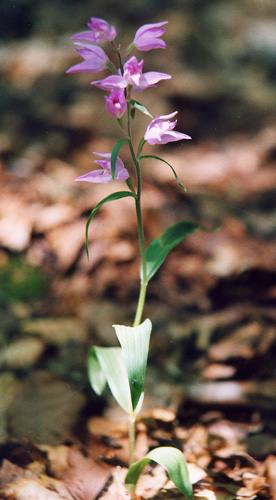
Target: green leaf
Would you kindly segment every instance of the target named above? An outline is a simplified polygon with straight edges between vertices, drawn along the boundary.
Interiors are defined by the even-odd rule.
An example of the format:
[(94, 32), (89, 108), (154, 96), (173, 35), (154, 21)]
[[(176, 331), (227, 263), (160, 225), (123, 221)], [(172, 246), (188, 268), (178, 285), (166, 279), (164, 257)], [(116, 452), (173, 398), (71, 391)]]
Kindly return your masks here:
[(127, 371), (131, 394), (133, 409), (134, 411), (136, 409), (143, 391), (146, 370), (150, 338), (152, 325), (150, 320), (146, 319), (143, 323), (135, 327), (128, 327), (121, 325), (113, 325), (122, 348), (125, 364)]
[(120, 127), (121, 128), (123, 129), (121, 130), (125, 130), (124, 122), (122, 118), (117, 118), (117, 122)]
[(125, 142), (129, 139), (125, 137), (125, 138), (119, 140), (114, 146), (112, 150), (111, 157), (111, 170), (112, 178), (114, 181), (115, 177), (116, 163), (119, 152), (119, 151)]
[(181, 451), (172, 447), (159, 447), (149, 452), (146, 457), (131, 465), (125, 478), (125, 486), (134, 494), (137, 482), (144, 468), (151, 460), (163, 466), (166, 470), (170, 479), (174, 482), (175, 486), (186, 496), (191, 499), (193, 498), (193, 489), (189, 477), (186, 461)]
[(135, 198), (134, 194), (128, 191), (119, 191), (109, 195), (98, 203), (94, 209), (91, 212), (88, 218), (86, 225), (86, 229), (85, 233), (86, 237), (86, 243), (85, 243), (87, 255), (89, 259), (88, 240), (88, 232), (89, 226), (93, 218), (101, 206), (107, 202), (117, 200), (122, 198), (131, 196)]
[(170, 163), (169, 163), (163, 159), (157, 156), (149, 155), (144, 155), (140, 157), (140, 160), (145, 159), (151, 158), (154, 159), (158, 160), (168, 165), (171, 169), (174, 174), (175, 177), (179, 185), (186, 191), (186, 187), (182, 184), (176, 172)]
[(107, 383), (113, 396), (124, 411), (129, 415), (133, 413), (132, 403), (129, 382), (122, 349), (119, 347), (103, 347), (93, 346), (90, 350), (88, 363), (89, 371), (89, 379), (92, 387), (99, 396), (103, 392), (105, 385), (104, 379)]
[(184, 220), (175, 224), (167, 229), (161, 236), (151, 242), (146, 251), (146, 274), (148, 281), (152, 278), (164, 261), (166, 257), (173, 248), (177, 245), (188, 235), (194, 233), (197, 229), (201, 229), (206, 230), (206, 228), (192, 222)]
[(106, 378), (103, 372), (100, 364), (98, 360), (96, 352), (94, 347), (90, 347), (88, 357), (87, 363), (88, 373), (88, 378), (91, 385), (93, 389), (99, 397), (103, 392), (106, 385)]
[(152, 118), (154, 118), (153, 117), (149, 111), (143, 105), (137, 101), (133, 99), (130, 99), (129, 102), (132, 106), (140, 111), (146, 115)]

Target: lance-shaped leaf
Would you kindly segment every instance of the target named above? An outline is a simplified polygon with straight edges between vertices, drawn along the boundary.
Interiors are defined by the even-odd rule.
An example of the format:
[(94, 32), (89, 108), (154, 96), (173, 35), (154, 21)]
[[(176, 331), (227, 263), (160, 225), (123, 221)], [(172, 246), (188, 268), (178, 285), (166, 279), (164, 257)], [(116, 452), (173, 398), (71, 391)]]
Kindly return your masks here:
[(144, 155), (140, 157), (140, 160), (145, 159), (150, 159), (150, 158), (158, 160), (168, 165), (171, 169), (179, 185), (186, 191), (186, 187), (182, 184), (176, 172), (170, 163), (169, 163), (165, 160), (157, 156), (149, 155)]
[(93, 389), (99, 395), (103, 392), (106, 381), (113, 396), (124, 411), (129, 415), (133, 413), (132, 403), (129, 382), (122, 349), (119, 347), (101, 347), (95, 346), (90, 349), (88, 363), (88, 370), (89, 380)]
[[(197, 229), (201, 229), (205, 230), (207, 229), (195, 223), (188, 221), (184, 220), (175, 224), (167, 229), (161, 236), (151, 242), (146, 251), (146, 272), (147, 280), (149, 281), (157, 271), (171, 250), (177, 245), (188, 235), (194, 233)], [(142, 269), (141, 274), (142, 276)]]
[(186, 461), (181, 451), (172, 447), (160, 447), (151, 451), (142, 459), (131, 465), (125, 478), (125, 484), (127, 488), (131, 493), (135, 492), (137, 482), (144, 468), (151, 460), (163, 466), (166, 470), (170, 479), (174, 482), (175, 486), (186, 496), (191, 499), (193, 498), (193, 489), (189, 477)]
[(90, 347), (87, 362), (88, 374), (88, 378), (91, 385), (93, 389), (99, 397), (103, 392), (106, 385), (106, 378), (103, 371), (100, 363), (98, 359), (95, 347)]
[(132, 106), (140, 111), (146, 115), (152, 118), (154, 118), (153, 117), (150, 112), (146, 109), (144, 105), (143, 105), (137, 101), (133, 99), (130, 99), (129, 102)]
[(143, 323), (135, 327), (128, 327), (121, 325), (113, 325), (122, 348), (126, 368), (130, 387), (133, 409), (135, 410), (143, 392), (144, 383), (146, 370), (150, 338), (152, 325), (150, 320), (146, 319)]
[(91, 212), (88, 218), (86, 225), (86, 232), (85, 230), (86, 242), (85, 244), (86, 248), (86, 252), (89, 259), (88, 240), (88, 230), (91, 222), (93, 218), (101, 206), (108, 202), (112, 201), (131, 196), (135, 198), (134, 194), (128, 191), (119, 191), (109, 195), (98, 203), (94, 209)]
[(127, 140), (129, 139), (125, 137), (125, 138), (119, 140), (114, 146), (112, 150), (111, 157), (111, 174), (114, 181), (115, 178), (116, 164), (118, 155), (121, 148)]

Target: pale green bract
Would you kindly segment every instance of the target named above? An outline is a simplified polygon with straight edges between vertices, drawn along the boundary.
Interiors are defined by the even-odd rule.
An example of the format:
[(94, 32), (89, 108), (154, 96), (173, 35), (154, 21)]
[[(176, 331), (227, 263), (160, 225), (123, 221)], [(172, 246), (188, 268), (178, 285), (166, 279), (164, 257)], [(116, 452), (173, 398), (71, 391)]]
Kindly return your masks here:
[(123, 410), (129, 415), (137, 412), (140, 408), (143, 396), (143, 391), (149, 347), (149, 343), (152, 325), (150, 320), (146, 319), (143, 323), (136, 327), (129, 327), (121, 325), (114, 325), (115, 331), (121, 345), (121, 347), (101, 347), (95, 346), (90, 349), (88, 360), (88, 370), (89, 380), (94, 391), (99, 395), (101, 395), (107, 383), (114, 397)]
[(150, 320), (146, 319), (143, 323), (136, 327), (129, 327), (118, 325), (113, 325), (122, 348), (125, 365), (127, 370), (132, 400), (133, 408), (135, 410), (139, 401), (143, 391), (148, 355), (150, 338), (152, 326)]
[[(88, 361), (88, 376), (92, 387), (99, 396), (102, 393), (107, 383), (113, 396), (121, 407), (128, 415), (133, 413), (130, 389), (129, 385), (127, 372), (124, 362), (122, 350), (120, 347), (101, 347), (95, 346), (90, 349)], [(96, 357), (98, 364), (94, 361)]]

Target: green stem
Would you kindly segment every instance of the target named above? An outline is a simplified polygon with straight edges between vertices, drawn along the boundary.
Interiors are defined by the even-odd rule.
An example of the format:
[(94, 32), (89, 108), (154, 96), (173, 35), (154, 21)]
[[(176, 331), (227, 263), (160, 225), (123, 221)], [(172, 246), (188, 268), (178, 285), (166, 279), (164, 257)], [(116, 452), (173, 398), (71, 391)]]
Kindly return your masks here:
[[(136, 157), (133, 146), (131, 134), (131, 114), (130, 116), (131, 106), (128, 101), (127, 108), (127, 128), (129, 148), (136, 172), (137, 186), (137, 190), (135, 200), (138, 234), (140, 248), (142, 273), (140, 287), (140, 291), (137, 306), (135, 317), (133, 325), (134, 327), (139, 325), (141, 321), (143, 313), (145, 301), (147, 285), (148, 283), (146, 273), (146, 251), (145, 244), (141, 208), (141, 175), (139, 157)], [(136, 417), (134, 413), (129, 416), (129, 440), (130, 466), (134, 463), (135, 459), (134, 455), (135, 447), (135, 437)], [(127, 184), (133, 193), (134, 188), (131, 181)], [(135, 495), (135, 492), (133, 492), (132, 499)]]
[(142, 283), (141, 281), (139, 297), (137, 306), (136, 311), (135, 319), (134, 320), (133, 327), (138, 326), (141, 322), (144, 306), (145, 302), (147, 287), (147, 283)]
[(141, 267), (142, 271), (141, 276), (140, 290), (139, 297), (137, 305), (135, 317), (133, 325), (134, 327), (139, 325), (141, 321), (144, 307), (147, 287), (148, 282), (146, 272), (146, 252), (142, 218), (141, 207), (141, 186), (142, 188), (141, 175), (140, 164), (139, 160), (135, 155), (131, 137), (130, 116), (130, 103), (128, 103), (128, 121), (127, 119), (128, 127), (128, 142), (130, 151), (135, 168), (136, 172), (137, 184), (137, 193), (135, 202), (136, 210), (137, 224), (141, 258)]
[(114, 40), (113, 39), (112, 43), (114, 50), (118, 57), (119, 65), (122, 75), (123, 73), (123, 65), (121, 57), (120, 50), (117, 46)]
[(141, 321), (145, 302), (147, 286), (148, 283), (146, 273), (146, 254), (143, 229), (142, 220), (141, 210), (140, 197), (138, 197), (138, 191), (137, 193), (137, 197), (135, 202), (136, 206), (136, 210), (138, 233), (140, 247), (141, 259), (141, 263), (142, 273), (140, 285), (140, 291), (136, 311), (135, 317), (133, 325), (134, 327), (139, 325)]

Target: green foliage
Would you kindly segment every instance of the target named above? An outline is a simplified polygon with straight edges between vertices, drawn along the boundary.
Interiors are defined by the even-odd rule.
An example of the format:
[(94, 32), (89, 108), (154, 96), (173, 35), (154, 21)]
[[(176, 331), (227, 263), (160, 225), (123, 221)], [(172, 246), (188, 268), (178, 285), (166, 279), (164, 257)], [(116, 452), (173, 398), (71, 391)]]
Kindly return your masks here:
[(41, 299), (45, 293), (47, 288), (47, 281), (45, 276), (39, 268), (32, 266), (25, 261), (23, 257), (19, 256), (11, 256), (9, 259), (9, 263), (4, 267), (0, 267), (0, 287), (2, 296), (9, 301), (28, 302), (34, 300)]
[(119, 140), (114, 146), (112, 150), (111, 157), (111, 172), (113, 180), (115, 179), (116, 162), (117, 160), (118, 155), (121, 148), (127, 140), (129, 139), (125, 137), (125, 138)]
[(124, 362), (122, 349), (119, 347), (101, 347), (95, 346), (90, 349), (88, 361), (88, 374), (91, 386), (99, 396), (103, 391), (106, 383), (106, 381), (113, 396), (117, 402), (128, 415), (133, 413), (130, 389), (126, 368)]
[[(132, 106), (140, 111), (146, 115), (152, 118), (154, 118), (153, 117), (150, 112), (146, 109), (144, 105), (143, 105), (139, 102), (133, 99), (130, 99), (129, 102)], [(133, 117), (134, 119), (134, 116)]]
[(169, 477), (180, 491), (189, 498), (193, 499), (193, 489), (189, 477), (186, 461), (181, 451), (172, 447), (159, 447), (151, 451), (142, 459), (131, 465), (125, 478), (125, 484), (131, 493), (135, 492), (137, 482), (144, 468), (150, 461), (154, 461), (165, 468)]
[[(188, 221), (184, 220), (175, 224), (167, 229), (161, 236), (151, 242), (147, 249), (146, 254), (146, 274), (148, 282), (152, 278), (162, 264), (169, 253), (172, 249), (180, 243), (187, 236), (193, 233), (198, 229), (202, 229), (205, 230), (205, 228), (195, 223)], [(141, 272), (142, 275), (142, 269)]]
[(140, 160), (145, 159), (150, 159), (150, 158), (158, 160), (168, 165), (171, 169), (179, 185), (186, 191), (186, 189), (184, 185), (181, 182), (176, 172), (170, 163), (169, 163), (165, 160), (157, 156), (151, 155), (144, 155), (140, 157)]

